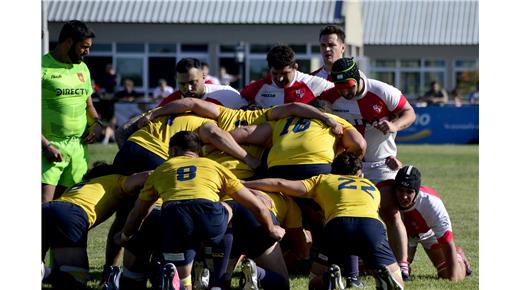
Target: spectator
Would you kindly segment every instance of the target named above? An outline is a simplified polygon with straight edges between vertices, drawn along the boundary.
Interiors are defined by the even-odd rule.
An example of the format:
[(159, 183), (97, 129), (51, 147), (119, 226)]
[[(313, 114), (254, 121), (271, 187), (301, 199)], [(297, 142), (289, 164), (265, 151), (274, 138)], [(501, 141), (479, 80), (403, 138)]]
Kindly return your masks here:
[(219, 78), (220, 84), (225, 85), (229, 85), (234, 82), (240, 79), (240, 76), (236, 75), (232, 75), (228, 73), (226, 67), (222, 66), (221, 65), (219, 72)]
[(117, 92), (114, 97), (116, 101), (133, 102), (134, 102), (136, 98), (138, 98), (142, 96), (141, 94), (134, 90), (134, 83), (132, 79), (126, 78), (123, 82), (123, 90)]
[(217, 85), (221, 84), (218, 78), (209, 74), (209, 67), (208, 63), (204, 62), (201, 62), (203, 75), (205, 80), (205, 83), (208, 84), (217, 84)]
[(460, 94), (458, 89), (456, 88), (451, 91), (451, 94), (454, 106), (457, 107), (462, 107), (464, 103), (463, 97)]
[(168, 84), (166, 80), (161, 78), (158, 82), (159, 84), (159, 86), (154, 89), (153, 94), (153, 98), (156, 99), (161, 99), (161, 100), (168, 96), (174, 92), (174, 89), (170, 86)]
[(116, 72), (111, 63), (110, 63), (106, 65), (104, 73), (99, 81), (99, 83), (101, 87), (105, 94), (105, 98), (111, 99), (113, 96), (117, 83), (117, 76)]
[(436, 104), (436, 105), (449, 103), (448, 102), (448, 95), (445, 89), (443, 89), (437, 81), (432, 81), (430, 84), (430, 90), (428, 91), (420, 98), (419, 99), (426, 102), (429, 105)]
[(477, 82), (476, 89), (476, 90), (472, 92), (468, 95), (468, 99), (471, 105), (472, 104), (479, 104), (479, 85)]

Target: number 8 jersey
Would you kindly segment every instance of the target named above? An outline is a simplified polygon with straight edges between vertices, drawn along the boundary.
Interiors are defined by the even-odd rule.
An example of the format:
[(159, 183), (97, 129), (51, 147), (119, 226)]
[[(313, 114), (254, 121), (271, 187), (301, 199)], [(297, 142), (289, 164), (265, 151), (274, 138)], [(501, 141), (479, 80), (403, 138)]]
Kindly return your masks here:
[(380, 191), (367, 179), (355, 176), (347, 175), (322, 174), (302, 181), (307, 190), (306, 197), (311, 198), (318, 203), (324, 213), (325, 223), (327, 223), (334, 218), (339, 217), (360, 217), (373, 218), (381, 221), (379, 217), (378, 211), (380, 204)]
[(159, 197), (163, 199), (164, 204), (169, 201), (196, 199), (206, 199), (215, 202), (219, 202), (222, 193), (232, 194), (244, 187), (231, 171), (214, 161), (207, 158), (197, 157), (178, 156), (171, 158), (164, 163), (157, 167), (147, 180), (138, 197), (143, 200), (154, 200)]

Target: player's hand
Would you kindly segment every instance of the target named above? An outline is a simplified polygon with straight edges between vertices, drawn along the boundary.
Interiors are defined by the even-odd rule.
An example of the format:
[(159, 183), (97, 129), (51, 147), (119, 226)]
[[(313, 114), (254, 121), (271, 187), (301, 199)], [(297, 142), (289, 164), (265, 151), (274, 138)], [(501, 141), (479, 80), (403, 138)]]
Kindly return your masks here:
[(261, 161), (255, 158), (248, 154), (247, 154), (244, 159), (243, 161), (252, 169), (254, 170), (260, 167), (261, 165)]
[(149, 114), (146, 114), (137, 121), (137, 124), (138, 128), (141, 128), (151, 121), (153, 120), (152, 115), (152, 113), (147, 113)]
[(85, 132), (83, 139), (82, 138), (83, 143), (87, 144), (91, 144), (95, 142), (101, 134), (103, 130), (103, 128), (99, 122), (100, 121), (97, 121), (93, 123), (95, 124), (90, 125)]
[(120, 231), (115, 234), (113, 238), (114, 243), (119, 246), (123, 246), (129, 239), (130, 241), (131, 236), (129, 237), (128, 237), (123, 234), (123, 231)]
[(387, 120), (381, 120), (377, 122), (374, 122), (373, 126), (377, 129), (384, 133), (384, 134), (397, 132), (397, 127), (391, 122)]
[(343, 129), (342, 125), (332, 118), (327, 118), (325, 124), (330, 127), (333, 134), (338, 136), (343, 134)]
[(43, 153), (46, 159), (50, 162), (61, 162), (63, 159), (61, 154), (59, 150), (52, 145), (48, 145), (43, 151)]
[(275, 239), (276, 241), (280, 241), (283, 237), (285, 234), (285, 229), (277, 225), (274, 225), (273, 229), (271, 230), (269, 234), (271, 238)]
[(402, 163), (397, 158), (393, 156), (390, 156), (386, 158), (385, 162), (388, 167), (393, 170), (397, 170), (402, 167)]

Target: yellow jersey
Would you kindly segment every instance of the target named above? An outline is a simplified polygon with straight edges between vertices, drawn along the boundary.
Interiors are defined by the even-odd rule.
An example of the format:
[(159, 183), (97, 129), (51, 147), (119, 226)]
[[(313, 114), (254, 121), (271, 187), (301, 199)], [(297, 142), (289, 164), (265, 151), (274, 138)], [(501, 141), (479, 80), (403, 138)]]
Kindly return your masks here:
[(156, 168), (147, 180), (143, 188), (139, 194), (139, 198), (143, 200), (154, 200), (161, 197), (165, 205), (169, 201), (196, 199), (206, 199), (214, 202), (218, 202), (223, 194), (231, 194), (239, 190), (244, 187), (233, 173), (221, 165), (212, 160), (202, 157), (177, 156), (170, 159)]
[(263, 194), (267, 195), (273, 202), (274, 206), (271, 210), (279, 221), (281, 226), (287, 229), (298, 228), (302, 227), (302, 216), (300, 208), (292, 198), (281, 193), (274, 193), (268, 192)]
[[(219, 116), (217, 120), (217, 125), (225, 131), (230, 131), (240, 127), (251, 125), (257, 125), (266, 122), (270, 117), (272, 109), (248, 110), (249, 111), (232, 109), (220, 106), (219, 107)], [(206, 157), (215, 161), (232, 171), (239, 179), (246, 179), (254, 176), (254, 172), (246, 163), (220, 151), (209, 153)], [(261, 159), (264, 149), (263, 147), (252, 145), (240, 145), (247, 153), (256, 158)]]
[(114, 174), (110, 175), (94, 178), (85, 182), (79, 183), (67, 189), (58, 200), (75, 204), (81, 207), (86, 212), (89, 222), (89, 228), (104, 221), (110, 217), (122, 202), (135, 198), (136, 196), (124, 191), (124, 184), (127, 180), (127, 176)]
[(168, 159), (169, 145), (170, 138), (176, 133), (180, 131), (196, 131), (204, 124), (210, 122), (215, 123), (214, 120), (191, 114), (182, 114), (178, 115), (172, 115), (160, 117), (150, 122), (130, 136), (128, 140), (133, 142), (162, 157), (163, 159)]
[[(330, 164), (334, 160), (337, 143), (340, 137), (333, 134), (328, 126), (318, 119), (309, 119), (294, 117), (289, 117), (273, 122), (269, 122), (272, 128), (272, 147), (269, 153), (267, 163), (268, 167), (287, 165), (318, 164)], [(331, 114), (327, 114), (343, 126), (343, 130), (356, 130), (349, 122), (341, 118)]]
[(380, 204), (380, 192), (372, 182), (367, 179), (355, 176), (347, 175), (322, 174), (302, 181), (307, 189), (306, 197), (311, 198), (318, 203), (324, 212), (325, 224), (334, 218), (339, 217), (360, 217), (373, 218), (382, 222), (379, 216), (378, 211)]

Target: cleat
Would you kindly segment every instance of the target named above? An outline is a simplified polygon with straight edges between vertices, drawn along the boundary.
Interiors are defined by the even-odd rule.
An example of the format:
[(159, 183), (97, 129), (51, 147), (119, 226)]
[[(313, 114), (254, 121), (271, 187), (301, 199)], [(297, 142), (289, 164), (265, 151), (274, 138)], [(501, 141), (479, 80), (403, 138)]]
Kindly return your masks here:
[(393, 277), (390, 273), (387, 267), (382, 267), (376, 271), (376, 289), (379, 290), (404, 290), (403, 286), (398, 283)]
[(204, 290), (209, 288), (209, 282), (210, 274), (209, 269), (205, 268), (204, 267), (202, 261), (198, 261), (194, 263), (194, 278), (195, 278), (192, 290)]
[[(119, 288), (119, 281), (121, 274), (119, 267), (115, 266), (109, 266), (108, 268), (107, 266), (108, 277), (107, 275), (106, 280), (102, 285), (102, 290), (118, 290)], [(103, 273), (104, 275), (105, 273), (105, 268)]]
[(244, 286), (241, 288), (244, 290), (259, 290), (257, 278), (257, 270), (256, 265), (254, 261), (250, 259), (245, 259), (242, 263), (241, 267), (244, 277)]
[(365, 285), (361, 279), (357, 276), (352, 276), (354, 277), (347, 277), (346, 280), (346, 288), (365, 288)]
[(180, 279), (176, 268), (174, 264), (172, 263), (166, 263), (163, 268), (162, 271), (162, 277), (161, 290), (179, 290), (180, 288)]
[(332, 264), (329, 269), (328, 273), (329, 277), (329, 285), (328, 290), (344, 290), (345, 288), (342, 278), (341, 274), (341, 270), (339, 266), (335, 264)]

